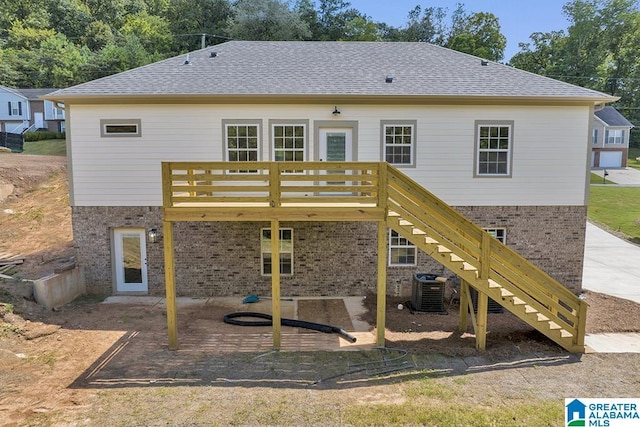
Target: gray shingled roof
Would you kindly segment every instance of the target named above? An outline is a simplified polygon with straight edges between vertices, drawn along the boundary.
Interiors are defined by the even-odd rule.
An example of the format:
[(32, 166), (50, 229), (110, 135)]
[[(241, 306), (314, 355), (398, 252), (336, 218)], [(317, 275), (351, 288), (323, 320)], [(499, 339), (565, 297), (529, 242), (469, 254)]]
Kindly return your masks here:
[[(599, 101), (616, 99), (602, 93), (557, 81), (493, 62), (482, 65), (480, 58), (425, 43), (351, 42), (277, 42), (231, 41), (188, 54), (190, 65), (183, 65), (188, 55), (183, 55), (55, 92), (46, 98), (64, 99), (68, 97), (182, 95), (253, 95), (316, 96), (320, 95), (351, 96), (497, 97), (567, 98)], [(386, 76), (394, 76), (393, 83), (385, 83)]]
[(24, 89), (18, 88), (20, 89), (13, 89), (18, 92), (28, 99), (31, 100), (38, 100), (40, 96), (46, 95), (57, 90), (58, 89), (52, 88), (46, 88), (28, 89)]
[(612, 106), (607, 106), (603, 109), (595, 112), (594, 114), (609, 126), (626, 126), (633, 127), (634, 125), (628, 121), (625, 117)]

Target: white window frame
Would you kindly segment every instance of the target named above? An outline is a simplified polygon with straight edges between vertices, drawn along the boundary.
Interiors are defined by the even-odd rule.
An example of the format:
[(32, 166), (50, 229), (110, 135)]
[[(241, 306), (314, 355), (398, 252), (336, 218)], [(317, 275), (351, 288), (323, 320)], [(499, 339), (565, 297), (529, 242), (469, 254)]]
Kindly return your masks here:
[[(270, 120), (269, 124), (270, 128), (271, 151), (272, 161), (290, 162), (305, 161), (308, 159), (308, 139), (309, 125), (308, 121), (300, 121), (292, 120), (288, 121), (276, 120)], [(276, 128), (284, 128), (285, 132), (282, 136), (277, 136)], [(293, 170), (289, 171), (285, 171), (285, 173), (300, 174), (304, 172), (300, 170)], [(279, 139), (282, 139), (284, 147), (278, 149), (276, 146)], [(286, 135), (286, 128), (292, 128), (294, 135)], [(302, 136), (295, 135), (296, 128), (302, 129)], [(293, 153), (293, 159), (286, 160), (286, 153)], [(298, 141), (302, 142), (302, 147), (295, 146)], [(287, 147), (289, 142), (294, 146)], [(287, 139), (292, 139), (291, 141), (287, 141)]]
[(506, 228), (502, 227), (491, 227), (487, 228), (484, 228), (484, 230), (497, 240), (504, 244), (506, 244)]
[[(391, 229), (389, 229), (388, 238), (388, 265), (391, 267), (413, 267), (417, 265), (417, 247), (411, 243), (405, 238), (398, 233)], [(413, 251), (413, 263), (403, 262), (405, 263), (397, 262), (393, 263), (393, 258), (392, 254), (394, 250)]]
[[(399, 120), (395, 121), (385, 120), (381, 120), (381, 144), (382, 148), (381, 159), (397, 167), (416, 167), (416, 144), (417, 120)], [(393, 151), (397, 149), (401, 150), (408, 147), (409, 151), (409, 162), (400, 162), (390, 161), (387, 153), (388, 149)], [(399, 156), (404, 157), (405, 153), (395, 154), (397, 153), (391, 153), (391, 160), (395, 160), (393, 156)], [(394, 132), (390, 135), (386, 134), (388, 129), (400, 130), (400, 133)], [(410, 135), (404, 134), (409, 129)], [(404, 143), (408, 138), (409, 144)]]
[[(280, 276), (293, 276), (294, 272), (294, 239), (293, 228), (279, 228), (280, 236)], [(270, 277), (272, 273), (265, 273), (265, 255), (271, 255), (271, 240), (265, 241), (265, 231), (271, 232), (271, 228), (267, 227), (268, 228), (261, 228), (260, 235), (261, 257), (261, 275)], [(283, 268), (284, 263), (283, 260), (283, 256), (289, 256), (290, 272), (285, 272)], [(283, 234), (289, 232), (290, 239), (285, 239)]]
[(592, 133), (592, 143), (593, 145), (597, 145), (598, 143), (598, 128), (593, 128)]
[[(514, 121), (475, 121), (475, 142), (474, 177), (512, 177), (514, 126)], [(483, 153), (494, 154), (504, 154), (506, 168), (505, 172), (484, 172), (484, 167), (481, 168), (482, 156)], [(507, 148), (503, 148), (499, 146), (501, 141), (505, 139), (502, 135), (503, 129), (508, 129), (508, 134), (506, 138), (507, 144)], [(482, 148), (483, 139), (486, 139), (490, 146), (487, 148)], [(485, 137), (482, 130), (484, 128), (489, 128), (489, 135)], [(498, 142), (498, 147), (493, 148), (490, 144)], [(491, 163), (495, 164), (502, 163), (502, 161), (496, 162), (490, 161), (486, 163)], [(492, 129), (497, 129), (497, 135), (492, 133)]]
[(9, 103), (9, 116), (22, 116), (22, 102), (20, 101), (8, 101)]
[(624, 144), (624, 129), (608, 129), (606, 132), (605, 140), (605, 144), (610, 145), (619, 145)]
[[(101, 137), (115, 138), (122, 137), (142, 137), (141, 126), (141, 119), (100, 119), (100, 129)], [(120, 132), (110, 131), (110, 128), (116, 129), (119, 126), (124, 127), (135, 126), (135, 131), (131, 132)]]
[[(259, 161), (261, 158), (261, 121), (231, 121), (223, 120), (224, 159), (229, 162), (238, 161)], [(256, 136), (255, 134), (256, 144), (255, 148), (249, 148), (249, 138), (253, 138), (247, 135), (245, 136), (236, 135), (237, 142), (240, 142), (241, 138), (247, 138), (247, 148), (240, 148), (238, 143), (235, 149), (229, 147), (230, 140), (229, 129), (234, 127), (237, 130), (244, 127), (249, 133), (249, 128), (255, 128)], [(234, 152), (238, 154), (245, 152), (248, 158), (250, 153), (255, 153), (255, 159), (245, 160), (232, 160), (230, 154)], [(250, 173), (258, 173), (258, 170), (230, 170), (229, 173), (247, 174)]]

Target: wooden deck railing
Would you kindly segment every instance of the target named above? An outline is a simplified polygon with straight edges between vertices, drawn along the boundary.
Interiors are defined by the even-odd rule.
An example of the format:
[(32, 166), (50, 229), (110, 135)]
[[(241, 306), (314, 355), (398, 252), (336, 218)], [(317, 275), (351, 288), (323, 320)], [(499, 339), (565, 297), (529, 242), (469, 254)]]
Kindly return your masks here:
[(292, 206), (298, 204), (311, 204), (324, 206), (341, 205), (359, 205), (380, 206), (384, 204), (379, 192), (381, 171), (385, 169), (385, 164), (376, 162), (225, 162), (165, 162), (163, 166), (163, 203), (164, 207), (215, 206), (237, 204), (253, 207), (267, 206), (274, 207)]

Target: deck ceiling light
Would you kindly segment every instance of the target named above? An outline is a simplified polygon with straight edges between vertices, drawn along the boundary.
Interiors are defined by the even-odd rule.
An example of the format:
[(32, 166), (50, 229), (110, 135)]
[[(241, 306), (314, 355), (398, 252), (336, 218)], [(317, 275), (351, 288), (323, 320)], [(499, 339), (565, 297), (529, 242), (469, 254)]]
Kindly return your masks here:
[(341, 111), (336, 107), (338, 106), (334, 106), (334, 109), (332, 113), (335, 117), (336, 116), (341, 114)]

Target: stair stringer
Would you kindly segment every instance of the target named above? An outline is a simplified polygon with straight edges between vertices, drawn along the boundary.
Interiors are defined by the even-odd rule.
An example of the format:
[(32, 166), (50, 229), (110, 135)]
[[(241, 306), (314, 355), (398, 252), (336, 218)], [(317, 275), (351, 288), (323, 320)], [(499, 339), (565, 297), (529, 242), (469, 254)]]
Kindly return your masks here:
[[(584, 327), (587, 305), (565, 288), (522, 257), (513, 255), (514, 251), (491, 237), (489, 248), (495, 248), (484, 253), (480, 246), (478, 235), (484, 231), (406, 177), (401, 176), (401, 185), (390, 183), (388, 207), (387, 225), (435, 260), (452, 271), (478, 291), (486, 294), (506, 309), (562, 347), (572, 352), (584, 352)], [(416, 194), (425, 192), (436, 201), (435, 206), (423, 203)], [(532, 272), (545, 279), (545, 283), (532, 285), (531, 278), (526, 274)]]

